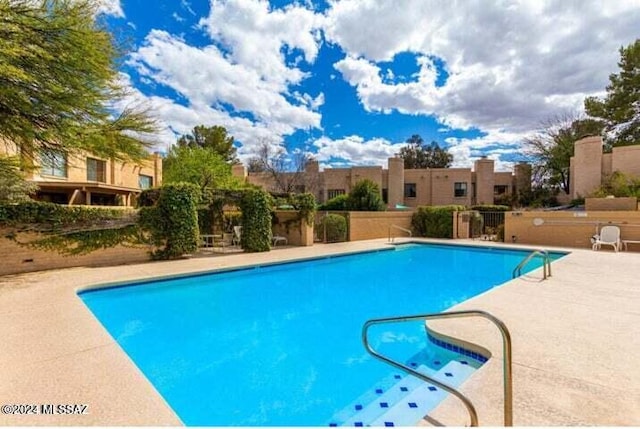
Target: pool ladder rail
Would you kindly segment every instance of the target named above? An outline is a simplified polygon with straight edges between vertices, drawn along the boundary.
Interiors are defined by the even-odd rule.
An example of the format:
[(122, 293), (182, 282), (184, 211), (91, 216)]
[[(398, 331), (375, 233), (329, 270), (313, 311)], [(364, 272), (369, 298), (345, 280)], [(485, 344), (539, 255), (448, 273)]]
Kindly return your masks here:
[(390, 365), (424, 381), (432, 384), (455, 396), (465, 405), (470, 417), (470, 426), (474, 427), (478, 426), (478, 419), (477, 412), (471, 401), (459, 391), (448, 385), (415, 370), (380, 353), (373, 349), (368, 340), (368, 331), (371, 326), (379, 324), (415, 321), (424, 321), (438, 319), (465, 318), (470, 317), (481, 317), (487, 319), (496, 325), (502, 334), (503, 344), (503, 375), (504, 397), (504, 426), (513, 426), (512, 375), (512, 352), (511, 337), (509, 331), (503, 322), (488, 312), (477, 310), (465, 310), (409, 316), (405, 316), (375, 319), (368, 320), (363, 326), (362, 333), (362, 339), (366, 350), (375, 357)]
[(407, 233), (409, 237), (412, 237), (412, 231), (394, 224), (393, 224), (389, 226), (388, 235), (388, 239), (390, 243), (393, 243), (396, 237), (392, 233), (393, 229), (397, 229), (403, 231)]
[(536, 249), (524, 258), (514, 269), (512, 273), (512, 278), (520, 277), (522, 274), (522, 270), (527, 263), (535, 257), (540, 257), (543, 261), (543, 280), (545, 280), (551, 276), (551, 261), (548, 250), (542, 249)]

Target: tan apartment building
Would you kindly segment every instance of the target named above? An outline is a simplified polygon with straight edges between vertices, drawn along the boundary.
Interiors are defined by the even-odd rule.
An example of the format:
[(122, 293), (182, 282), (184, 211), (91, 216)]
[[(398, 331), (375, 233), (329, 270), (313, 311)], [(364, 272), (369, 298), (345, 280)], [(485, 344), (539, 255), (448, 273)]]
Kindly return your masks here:
[(614, 147), (611, 153), (603, 153), (603, 140), (598, 135), (581, 139), (575, 143), (574, 155), (570, 160), (570, 193), (572, 198), (588, 197), (602, 184), (604, 179), (613, 172), (618, 171), (631, 176), (640, 177), (640, 144), (630, 146)]
[[(494, 204), (495, 199), (531, 188), (531, 166), (525, 163), (517, 164), (512, 172), (494, 172), (494, 160), (483, 158), (475, 161), (474, 168), (405, 169), (403, 159), (393, 157), (388, 160), (388, 169), (378, 166), (339, 168), (333, 168), (320, 171), (317, 160), (308, 163), (297, 191), (311, 191), (319, 202), (324, 202), (339, 195), (348, 193), (359, 180), (368, 179), (376, 183), (381, 190), (383, 199), (390, 210), (401, 206), (414, 207), (425, 205), (440, 205), (457, 204), (461, 205)], [(258, 185), (271, 192), (281, 192), (272, 176), (267, 173), (247, 173), (244, 165), (238, 164), (233, 167), (234, 176), (244, 178), (249, 183)], [(284, 173), (291, 175), (295, 173)]]
[[(142, 190), (160, 185), (162, 181), (162, 160), (159, 154), (150, 155), (148, 159), (137, 164), (105, 159), (88, 154), (66, 155), (60, 152), (51, 151), (38, 156), (32, 162), (34, 167), (25, 172), (26, 178), (39, 186), (34, 198), (38, 200), (70, 205), (89, 205), (132, 206)], [(0, 144), (0, 155), (14, 156), (19, 154), (18, 148), (12, 144)]]

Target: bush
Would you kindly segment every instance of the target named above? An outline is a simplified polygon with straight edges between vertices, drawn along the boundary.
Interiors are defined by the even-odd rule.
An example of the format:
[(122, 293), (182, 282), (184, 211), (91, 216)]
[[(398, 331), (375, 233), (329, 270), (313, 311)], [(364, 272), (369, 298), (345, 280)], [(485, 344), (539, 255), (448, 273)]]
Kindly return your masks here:
[(630, 175), (626, 175), (619, 171), (614, 171), (613, 173), (607, 176), (600, 187), (594, 192), (592, 196), (597, 197), (606, 197), (610, 195), (617, 197), (640, 197), (640, 178)]
[(510, 211), (512, 207), (505, 205), (473, 205), (475, 206), (471, 206), (471, 210), (473, 210), (481, 212), (493, 212)]
[(355, 211), (385, 211), (385, 206), (382, 200), (379, 188), (374, 182), (368, 179), (364, 179), (356, 183), (349, 194), (347, 200), (347, 209)]
[(147, 206), (140, 209), (139, 223), (142, 229), (149, 233), (151, 243), (160, 248), (151, 253), (154, 259), (174, 259), (196, 251), (198, 247), (199, 233), (198, 225), (197, 206), (200, 196), (200, 190), (196, 185), (185, 183), (162, 185), (158, 192), (152, 191), (147, 195), (141, 195), (140, 202), (151, 203), (155, 198), (149, 198), (150, 194), (158, 197), (153, 206)]
[(316, 203), (315, 196), (310, 193), (297, 193), (289, 196), (289, 201), (293, 208), (299, 212), (299, 216), (300, 220), (304, 220), (307, 225), (313, 225), (316, 209)]
[(331, 199), (324, 203), (325, 204), (320, 205), (319, 210), (324, 211), (343, 211), (347, 210), (347, 203), (348, 197), (347, 193), (342, 195), (339, 195)]
[(318, 237), (325, 237), (325, 228), (326, 230), (326, 242), (337, 242), (346, 241), (347, 227), (347, 222), (344, 216), (333, 214), (329, 214), (324, 217), (322, 221), (318, 226)]
[(209, 208), (197, 208), (198, 228), (201, 234), (212, 234), (214, 227), (214, 215), (215, 215), (214, 211)]
[(85, 226), (89, 227), (93, 225), (103, 223), (130, 216), (131, 212), (120, 209), (115, 209), (80, 206), (65, 206), (47, 202), (27, 201), (26, 202), (16, 203), (0, 204), (0, 224), (9, 225), (30, 224), (40, 231), (47, 230), (58, 230), (64, 228)]
[(496, 241), (500, 242), (504, 242), (504, 232), (505, 226), (506, 225), (502, 224), (498, 226), (496, 230)]
[(465, 206), (453, 205), (447, 206), (421, 206), (414, 214), (412, 218), (412, 226), (419, 236), (437, 238), (453, 238), (453, 212), (465, 210)]
[[(55, 251), (64, 255), (82, 255), (101, 249), (122, 245), (134, 245), (141, 244), (141, 239), (136, 222), (136, 213), (132, 210), (113, 209), (81, 206), (65, 206), (44, 202), (29, 201), (9, 204), (0, 203), (0, 227), (14, 228), (7, 233), (6, 237), (14, 240), (17, 244), (45, 251)], [(43, 234), (40, 238), (25, 242), (20, 241), (19, 233), (32, 231)]]
[(269, 251), (272, 237), (271, 224), (271, 197), (265, 192), (258, 189), (251, 189), (245, 191), (241, 199), (240, 206), (242, 213), (242, 226), (241, 245), (244, 250), (248, 252), (258, 252)]

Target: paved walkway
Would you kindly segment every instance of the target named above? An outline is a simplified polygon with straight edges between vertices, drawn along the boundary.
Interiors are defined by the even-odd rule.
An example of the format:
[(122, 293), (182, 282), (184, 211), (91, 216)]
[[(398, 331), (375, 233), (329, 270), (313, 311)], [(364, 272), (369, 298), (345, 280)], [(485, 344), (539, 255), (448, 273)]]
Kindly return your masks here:
[[(541, 283), (535, 273), (494, 289), (459, 306), (487, 310), (504, 320), (511, 330), (514, 347), (514, 424), (519, 425), (640, 425), (640, 371), (638, 367), (640, 348), (640, 255), (636, 253), (593, 252), (573, 249), (572, 254), (554, 263), (552, 279)], [(262, 254), (239, 254), (115, 267), (78, 268), (0, 277), (0, 404), (87, 404), (87, 415), (0, 415), (0, 425), (181, 425), (180, 420), (77, 296), (77, 291), (94, 285), (263, 263), (387, 247), (384, 239), (361, 242), (282, 248)], [(501, 359), (493, 359), (467, 381), (462, 389), (477, 406), (481, 425), (501, 425)], [(440, 332), (451, 333), (488, 347), (499, 358), (499, 333), (485, 323), (441, 323), (437, 327)], [(460, 404), (449, 400), (434, 413), (433, 418), (447, 424), (467, 424)]]

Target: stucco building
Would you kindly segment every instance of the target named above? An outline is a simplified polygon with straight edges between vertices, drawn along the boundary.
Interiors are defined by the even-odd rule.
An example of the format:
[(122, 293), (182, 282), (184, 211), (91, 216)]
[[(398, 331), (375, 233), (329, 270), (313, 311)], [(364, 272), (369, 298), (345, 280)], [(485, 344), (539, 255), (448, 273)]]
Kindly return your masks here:
[[(364, 179), (369, 179), (376, 183), (381, 191), (383, 199), (390, 209), (400, 206), (442, 205), (455, 204), (463, 205), (486, 204), (493, 204), (496, 198), (530, 189), (531, 183), (531, 168), (529, 164), (523, 163), (515, 165), (514, 172), (494, 172), (494, 160), (483, 158), (476, 161), (473, 168), (404, 169), (403, 158), (388, 158), (388, 169), (378, 166), (339, 168), (320, 170), (317, 160), (309, 162), (301, 176), (296, 190), (313, 192), (319, 202), (324, 202), (339, 195), (348, 193), (357, 182)], [(244, 165), (238, 164), (233, 167), (234, 176), (244, 178), (249, 183), (257, 185), (274, 192), (281, 192), (272, 175), (265, 173), (247, 173)], [(295, 173), (284, 173), (291, 175)]]
[[(162, 160), (159, 154), (153, 154), (138, 164), (122, 162), (110, 159), (105, 159), (88, 154), (76, 154), (68, 156), (60, 152), (50, 151), (29, 161), (33, 166), (25, 171), (26, 178), (38, 185), (38, 190), (34, 198), (38, 200), (71, 205), (81, 204), (90, 205), (130, 206), (135, 204), (135, 200), (142, 190), (160, 185), (162, 181)], [(17, 147), (9, 143), (0, 143), (0, 155), (10, 156), (19, 154)]]
[(576, 141), (574, 149), (574, 155), (570, 160), (570, 193), (572, 198), (589, 197), (611, 173), (618, 171), (630, 176), (640, 177), (640, 144), (613, 148), (611, 153), (603, 153), (603, 142), (600, 136), (592, 136)]

